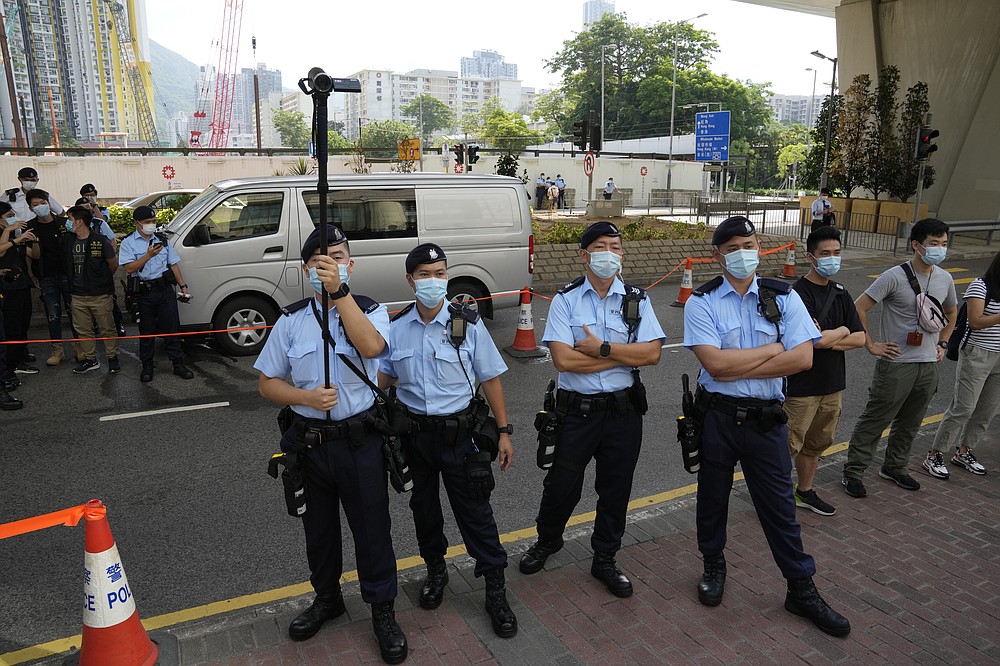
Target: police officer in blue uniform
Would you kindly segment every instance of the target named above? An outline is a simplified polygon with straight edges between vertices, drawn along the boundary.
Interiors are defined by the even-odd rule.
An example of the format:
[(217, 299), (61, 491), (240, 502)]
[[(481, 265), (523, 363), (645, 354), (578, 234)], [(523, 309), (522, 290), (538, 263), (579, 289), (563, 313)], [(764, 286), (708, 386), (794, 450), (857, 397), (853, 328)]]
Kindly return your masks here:
[(692, 350), (701, 364), (695, 406), (700, 416), (702, 462), (699, 470), (696, 514), (699, 549), (704, 557), (704, 573), (698, 585), (699, 601), (712, 607), (721, 603), (726, 576), (725, 549), (728, 509), (736, 462), (740, 462), (755, 509), (775, 560), (787, 582), (786, 610), (811, 620), (822, 630), (834, 636), (846, 636), (850, 630), (849, 621), (828, 606), (813, 586), (814, 559), (803, 551), (793, 492), (786, 420), (782, 409), (783, 377), (811, 368), (813, 343), (822, 338), (797, 293), (784, 281), (756, 277), (760, 246), (752, 222), (738, 215), (722, 222), (712, 235), (713, 258), (721, 264), (724, 273), (694, 291), (685, 308), (684, 346)]
[[(138, 275), (139, 331), (141, 335), (176, 333), (180, 328), (177, 300), (174, 290), (175, 282), (185, 297), (190, 295), (179, 266), (180, 258), (173, 248), (156, 235), (155, 211), (147, 206), (139, 206), (133, 213), (136, 231), (122, 240), (119, 249), (119, 263), (129, 276)], [(173, 364), (173, 373), (185, 380), (193, 378), (193, 373), (185, 364), (180, 339), (176, 336), (168, 336), (163, 338), (167, 353)], [(151, 382), (154, 372), (154, 337), (142, 337), (139, 344), (139, 355), (142, 366), (140, 377), (141, 382)]]
[[(340, 509), (341, 505), (353, 533), (362, 599), (372, 606), (373, 629), (385, 663), (399, 663), (407, 657), (407, 641), (395, 619), (394, 602), (397, 592), (396, 562), (390, 532), (387, 484), (382, 435), (371, 427), (375, 398), (369, 384), (351, 369), (349, 363), (375, 383), (380, 358), (388, 350), (389, 322), (386, 308), (368, 297), (352, 294), (347, 283), (353, 267), (348, 240), (339, 228), (329, 225), (327, 255), (321, 254), (318, 228), (306, 239), (300, 256), (315, 296), (285, 307), (254, 366), (259, 372), (260, 395), (292, 410), (281, 441), (282, 452), (298, 454), (305, 478), (306, 504), (302, 516), (311, 581), (317, 595), (312, 605), (289, 624), (289, 637), (303, 641), (315, 635), (324, 622), (346, 612), (340, 586), (343, 564)], [(334, 348), (323, 340), (321, 295), (324, 289), (329, 295), (329, 328)], [(329, 355), (330, 387), (325, 387), (324, 355)]]
[(645, 291), (624, 284), (619, 276), (624, 253), (619, 230), (609, 222), (598, 222), (588, 227), (582, 235), (579, 256), (586, 269), (585, 274), (559, 291), (551, 303), (543, 340), (549, 347), (555, 367), (559, 371), (555, 405), (561, 424), (555, 451), (555, 459), (544, 480), (540, 508), (536, 520), (538, 539), (520, 559), (520, 572), (530, 575), (541, 570), (548, 556), (562, 549), (564, 529), (581, 496), (585, 468), (593, 458), (596, 462), (595, 488), (598, 495), (595, 524), (591, 542), (594, 552), (591, 573), (615, 595), (624, 598), (633, 594), (632, 584), (614, 561), (625, 529), (627, 507), (642, 439), (642, 414), (646, 412), (645, 393), (639, 378), (638, 367), (658, 364), (664, 336)]
[(405, 451), (414, 482), (410, 501), (420, 553), (427, 565), (427, 574), (419, 594), (420, 607), (430, 609), (440, 606), (448, 577), (444, 556), (449, 545), (444, 534), (439, 482), (441, 478), (468, 553), (476, 560), (475, 577), (486, 576), (486, 609), (496, 635), (507, 638), (517, 634), (517, 619), (508, 604), (505, 589), (506, 552), (501, 544), (489, 497), (495, 483), (490, 465), (494, 454), (479, 447), (476, 411), (486, 409), (474, 386), (479, 380), (487, 402), (500, 426), (497, 445), (500, 469), (506, 471), (514, 459), (504, 395), (499, 376), (508, 369), (476, 311), (453, 303), (446, 306), (448, 275), (445, 251), (431, 242), (414, 247), (405, 260), (406, 279), (417, 300), (393, 317), (390, 329), (390, 355), (381, 362), (379, 384), (385, 388), (398, 381), (397, 396), (410, 415), (411, 429)]

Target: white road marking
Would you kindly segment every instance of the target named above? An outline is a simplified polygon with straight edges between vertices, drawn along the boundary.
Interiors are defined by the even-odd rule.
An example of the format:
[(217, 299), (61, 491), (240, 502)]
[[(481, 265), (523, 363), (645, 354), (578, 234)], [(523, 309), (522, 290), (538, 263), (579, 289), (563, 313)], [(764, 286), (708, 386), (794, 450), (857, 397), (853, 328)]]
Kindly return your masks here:
[(684, 343), (674, 343), (670, 344), (665, 344), (660, 347), (664, 349), (670, 348), (681, 347), (682, 347)]
[(225, 402), (220, 402), (160, 409), (147, 411), (105, 416), (100, 417), (100, 422), (119, 420), (171, 413), (191, 411), (221, 407), (227, 407), (231, 404), (226, 400)]

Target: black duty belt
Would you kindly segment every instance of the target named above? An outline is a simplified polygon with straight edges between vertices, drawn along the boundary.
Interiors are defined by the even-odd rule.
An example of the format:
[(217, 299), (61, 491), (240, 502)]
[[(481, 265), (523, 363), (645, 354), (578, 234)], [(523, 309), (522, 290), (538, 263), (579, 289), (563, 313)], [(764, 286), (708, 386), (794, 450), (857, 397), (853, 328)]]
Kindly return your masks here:
[(160, 288), (168, 288), (171, 286), (163, 277), (149, 280), (140, 279), (140, 286), (148, 290)]
[(373, 408), (346, 419), (338, 421), (330, 421), (300, 417), (296, 417), (292, 424), (298, 440), (303, 441), (309, 446), (313, 446), (338, 440), (350, 440), (354, 442), (360, 442), (365, 437), (367, 424), (371, 420), (367, 418)]
[(454, 433), (456, 437), (462, 437), (470, 432), (472, 424), (471, 404), (462, 410), (453, 414), (440, 416), (434, 415), (423, 415), (410, 412), (408, 414), (413, 430), (441, 435)]
[(556, 394), (556, 412), (571, 412), (585, 414), (602, 411), (614, 410), (619, 412), (624, 411), (629, 403), (629, 389), (612, 392), (608, 392), (593, 394), (585, 394), (567, 390), (559, 389)]
[(696, 406), (702, 410), (712, 409), (735, 418), (738, 423), (748, 420), (786, 422), (783, 418), (782, 401), (774, 399), (770, 400), (764, 400), (752, 398), (734, 398), (722, 394), (705, 391), (699, 387), (696, 397)]

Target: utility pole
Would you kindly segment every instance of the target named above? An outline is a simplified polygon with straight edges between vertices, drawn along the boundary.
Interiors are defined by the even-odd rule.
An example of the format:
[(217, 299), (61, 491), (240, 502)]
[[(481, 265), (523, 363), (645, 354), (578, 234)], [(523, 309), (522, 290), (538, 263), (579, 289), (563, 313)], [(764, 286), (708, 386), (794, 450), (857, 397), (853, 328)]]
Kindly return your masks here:
[(11, 60), (4, 21), (4, 16), (0, 12), (0, 47), (2, 47), (2, 54), (7, 83), (11, 114), (12, 125), (15, 133), (15, 142), (14, 147), (21, 147), (24, 140), (22, 136), (21, 126), (17, 108), (16, 93), (11, 65)]
[(258, 65), (256, 57), (256, 48), (257, 44), (256, 37), (252, 36), (252, 45), (254, 65), (254, 73), (253, 80), (256, 127), (256, 134), (257, 150), (258, 156), (262, 155), (262, 133), (260, 113), (260, 107), (259, 86), (257, 70)]

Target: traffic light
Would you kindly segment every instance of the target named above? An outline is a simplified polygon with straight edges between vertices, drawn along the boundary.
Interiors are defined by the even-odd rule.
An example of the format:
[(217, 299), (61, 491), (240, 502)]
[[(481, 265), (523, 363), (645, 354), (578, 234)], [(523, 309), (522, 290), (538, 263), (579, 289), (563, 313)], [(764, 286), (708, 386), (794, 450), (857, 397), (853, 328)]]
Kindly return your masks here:
[(468, 158), (468, 163), (471, 165), (476, 164), (480, 159), (478, 154), (480, 149), (478, 146), (469, 146), (467, 150)]
[(453, 152), (455, 155), (456, 164), (464, 164), (464, 154), (465, 150), (464, 145), (460, 144), (453, 147)]
[(595, 123), (591, 126), (589, 135), (590, 137), (590, 151), (600, 152), (602, 145), (602, 129), (600, 125)]
[(918, 131), (917, 142), (915, 154), (916, 159), (920, 160), (927, 159), (929, 155), (938, 149), (938, 146), (932, 142), (941, 133), (937, 130), (926, 127), (920, 127)]
[(573, 140), (573, 144), (582, 151), (586, 151), (587, 147), (589, 128), (589, 122), (586, 120), (582, 120), (574, 123)]

